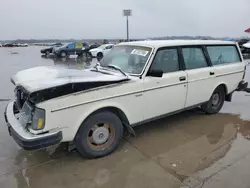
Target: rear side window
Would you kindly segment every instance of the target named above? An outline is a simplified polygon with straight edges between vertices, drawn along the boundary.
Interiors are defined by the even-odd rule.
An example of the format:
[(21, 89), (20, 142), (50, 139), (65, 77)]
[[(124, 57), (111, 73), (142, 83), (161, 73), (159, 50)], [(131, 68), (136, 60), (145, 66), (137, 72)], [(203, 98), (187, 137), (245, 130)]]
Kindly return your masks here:
[(207, 67), (208, 65), (204, 54), (202, 48), (196, 47), (184, 47), (183, 49), (182, 47), (182, 52), (184, 60), (185, 66), (187, 70), (200, 68)]
[(240, 62), (241, 60), (237, 49), (236, 46), (207, 46), (207, 50), (210, 57), (211, 61), (213, 65), (218, 65), (222, 64), (231, 63)]
[(75, 43), (72, 43), (68, 45), (68, 49), (74, 49), (75, 47)]

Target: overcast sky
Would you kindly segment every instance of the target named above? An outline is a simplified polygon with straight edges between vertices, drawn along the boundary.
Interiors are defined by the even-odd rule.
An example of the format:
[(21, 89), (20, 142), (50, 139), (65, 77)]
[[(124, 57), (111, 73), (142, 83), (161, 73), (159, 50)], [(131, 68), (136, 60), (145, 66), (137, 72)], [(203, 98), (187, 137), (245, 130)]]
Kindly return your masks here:
[(80, 39), (84, 38), (88, 39), (95, 38), (101, 39), (106, 38), (126, 38), (126, 21), (122, 14), (122, 9), (129, 8), (133, 10), (133, 15), (130, 19), (130, 38), (142, 38), (147, 37), (188, 35), (193, 36), (197, 35), (216, 36), (229, 36), (233, 37), (248, 36), (244, 32), (245, 29), (250, 27), (250, 0), (153, 0), (1, 0), (0, 9), (0, 39), (36, 38), (40, 39), (51, 38), (71, 38)]

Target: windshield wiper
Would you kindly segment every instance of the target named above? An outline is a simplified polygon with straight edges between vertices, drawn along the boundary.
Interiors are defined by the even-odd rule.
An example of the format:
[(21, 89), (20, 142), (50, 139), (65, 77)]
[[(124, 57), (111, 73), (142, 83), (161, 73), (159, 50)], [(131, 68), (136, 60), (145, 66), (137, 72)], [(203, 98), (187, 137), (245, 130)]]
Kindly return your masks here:
[(128, 78), (128, 75), (117, 66), (115, 65), (105, 65), (107, 66), (103, 66), (101, 67), (106, 67), (114, 69), (118, 71)]

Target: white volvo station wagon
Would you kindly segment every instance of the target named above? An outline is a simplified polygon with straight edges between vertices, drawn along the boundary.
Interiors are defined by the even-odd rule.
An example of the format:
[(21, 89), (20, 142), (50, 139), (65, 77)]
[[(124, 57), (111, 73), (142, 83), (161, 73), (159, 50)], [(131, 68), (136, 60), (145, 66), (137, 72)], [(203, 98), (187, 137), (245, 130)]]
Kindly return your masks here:
[(40, 67), (24, 70), (19, 72), (10, 79), (15, 86), (16, 100), (9, 103), (6, 108), (5, 117), (8, 127), (9, 133), (20, 146), (28, 150), (38, 149), (65, 142), (73, 142), (80, 153), (87, 158), (94, 158), (108, 155), (116, 149), (125, 131), (134, 134), (133, 127), (137, 125), (193, 108), (200, 107), (206, 114), (214, 114), (219, 112), (223, 105), (224, 101), (231, 101), (233, 92), (243, 90), (247, 87), (247, 82), (243, 81), (246, 67), (238, 46), (233, 42), (201, 40), (169, 40), (167, 41), (142, 41), (117, 44), (94, 68), (83, 70), (76, 70), (53, 67)]

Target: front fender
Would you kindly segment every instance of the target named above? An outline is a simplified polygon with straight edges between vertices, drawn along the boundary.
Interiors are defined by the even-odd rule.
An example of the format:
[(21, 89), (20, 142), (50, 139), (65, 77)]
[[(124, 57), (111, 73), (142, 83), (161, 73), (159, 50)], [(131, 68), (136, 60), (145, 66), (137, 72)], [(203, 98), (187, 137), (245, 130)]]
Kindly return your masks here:
[(125, 115), (129, 122), (130, 122), (130, 118), (131, 116), (129, 112), (120, 104), (119, 104), (115, 102), (108, 102), (105, 101), (101, 102), (95, 103), (95, 105), (88, 105), (85, 107), (84, 107), (86, 110), (82, 112), (77, 121), (76, 125), (72, 131), (72, 135), (76, 135), (77, 132), (79, 128), (82, 124), (90, 115), (99, 110), (105, 108), (116, 108), (122, 111)]

